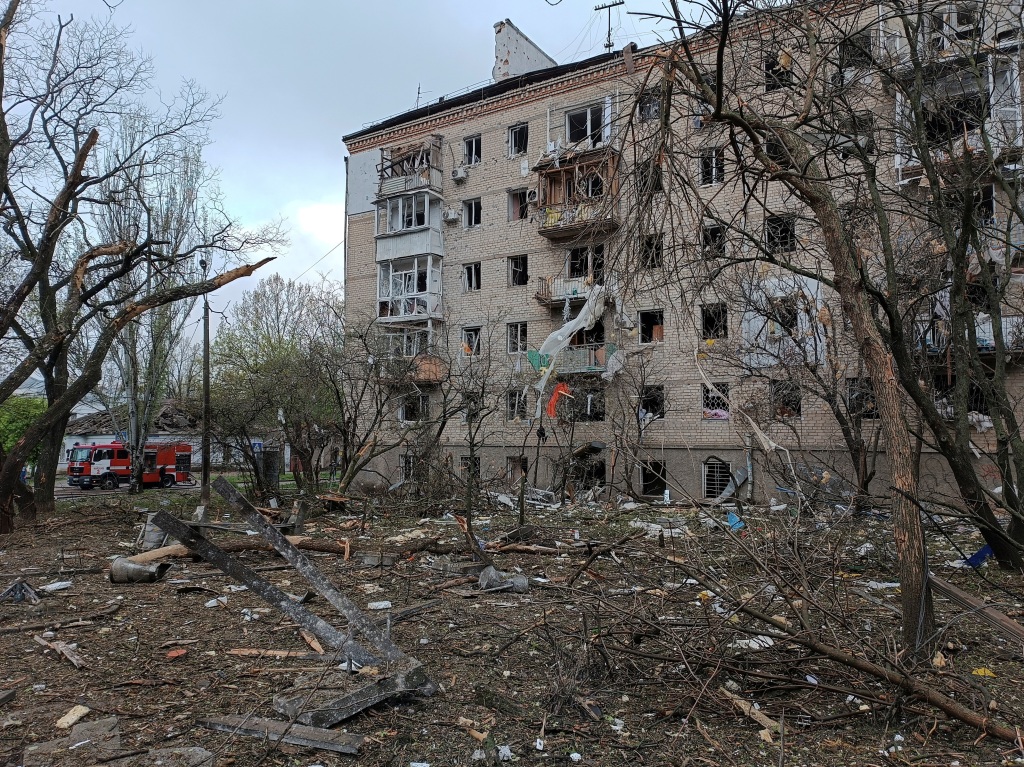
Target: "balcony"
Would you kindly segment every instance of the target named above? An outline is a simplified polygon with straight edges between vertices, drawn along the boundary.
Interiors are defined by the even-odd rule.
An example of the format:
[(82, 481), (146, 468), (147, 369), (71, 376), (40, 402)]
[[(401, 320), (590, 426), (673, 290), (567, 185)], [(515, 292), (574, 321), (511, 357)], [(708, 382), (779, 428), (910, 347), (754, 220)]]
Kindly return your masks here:
[(433, 191), (440, 195), (442, 185), (441, 156), (441, 140), (439, 136), (432, 136), (428, 140), (410, 145), (391, 148), (382, 150), (381, 162), (378, 166), (379, 182), (377, 199), (423, 190)]
[(411, 175), (400, 176), (380, 179), (378, 191), (378, 199), (401, 194), (423, 190), (433, 191), (440, 194), (442, 185), (442, 172), (440, 168), (434, 167), (426, 167)]
[(538, 289), (535, 295), (536, 299), (544, 306), (562, 306), (568, 298), (570, 303), (581, 302), (585, 301), (589, 295), (591, 287), (595, 284), (594, 277), (543, 277), (538, 279)]
[[(935, 320), (930, 322), (924, 321), (917, 323), (919, 343), (930, 354), (945, 354), (949, 345), (948, 322)], [(1024, 316), (1003, 316), (1001, 322), (1004, 343), (1007, 351), (1016, 352), (1024, 352)], [(976, 322), (976, 335), (978, 350), (981, 354), (992, 353), (996, 351), (991, 317), (982, 319), (978, 318)]]
[(608, 343), (601, 342), (590, 344), (570, 346), (559, 352), (555, 361), (555, 369), (559, 375), (594, 373), (601, 373), (605, 371), (607, 359), (616, 351), (616, 345)]
[(441, 295), (439, 291), (428, 291), (389, 297), (378, 298), (378, 320), (383, 322), (402, 321), (413, 321), (431, 319), (440, 319), (443, 315), (442, 310)]
[(606, 235), (616, 230), (619, 224), (610, 199), (594, 198), (587, 201), (543, 206), (541, 213), (541, 223), (538, 231), (541, 235), (553, 240), (559, 240), (575, 238), (584, 233), (596, 235)]

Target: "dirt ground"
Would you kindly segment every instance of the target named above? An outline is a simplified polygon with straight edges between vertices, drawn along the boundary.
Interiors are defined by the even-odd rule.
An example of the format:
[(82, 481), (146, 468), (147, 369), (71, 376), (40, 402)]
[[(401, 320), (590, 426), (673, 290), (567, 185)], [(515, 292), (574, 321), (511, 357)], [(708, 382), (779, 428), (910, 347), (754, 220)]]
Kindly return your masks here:
[[(367, 526), (341, 513), (324, 514), (306, 524), (307, 535), (352, 544), (352, 557), (309, 553), (316, 566), (361, 607), (388, 600), (392, 608), (368, 613), (382, 620), (391, 612), (391, 636), (399, 647), (419, 660), (439, 690), (430, 698), (409, 695), (381, 703), (336, 726), (366, 739), (355, 756), (205, 729), (199, 719), (230, 714), (282, 719), (271, 703), (298, 676), (338, 665), (329, 652), (318, 657), (291, 621), (204, 561), (179, 558), (158, 584), (110, 584), (106, 572), (113, 557), (134, 553), (142, 519), (136, 505), (191, 516), (195, 497), (151, 490), (138, 499), (117, 496), (62, 503), (57, 514), (0, 541), (0, 591), (20, 576), (34, 587), (71, 581), (36, 605), (0, 602), (0, 701), (0, 765), (195, 764), (196, 747), (213, 752), (215, 765), (474, 765), (505, 761), (592, 765), (939, 765), (1024, 764), (1024, 747), (985, 736), (895, 689), (784, 642), (764, 647), (757, 631), (672, 563), (686, 561), (734, 586), (743, 599), (771, 601), (776, 578), (808, 586), (823, 617), (839, 604), (838, 629), (810, 610), (810, 629), (851, 651), (879, 658), (895, 651), (899, 603), (886, 515), (795, 515), (792, 510), (744, 509), (745, 528), (731, 533), (688, 507), (584, 504), (528, 511), (529, 539), (492, 555), (499, 569), (528, 577), (529, 592), (482, 592), (474, 582), (448, 586), (470, 560), (454, 519), (392, 502), (367, 507)], [(1022, 647), (939, 598), (940, 654), (915, 669), (920, 678), (1008, 726), (1024, 725)], [(1020, 582), (987, 565), (980, 573), (1007, 591), (999, 592), (953, 561), (981, 545), (969, 530), (951, 527), (928, 531), (933, 570), (971, 592), (996, 593), (992, 603), (1014, 618), (1021, 617)], [(267, 551), (234, 555), (286, 592), (301, 594), (309, 587), (300, 574)], [(515, 511), (500, 505), (479, 514), (479, 537), (489, 542), (517, 526)], [(342, 630), (346, 621), (318, 596), (307, 607)], [(90, 709), (75, 729), (60, 729), (55, 724), (77, 704)], [(61, 641), (84, 663), (80, 669), (52, 648)], [(757, 704), (753, 717), (743, 714), (729, 696)], [(216, 519), (239, 522), (218, 500)], [(239, 534), (211, 533), (213, 541), (238, 540)], [(753, 720), (758, 715), (779, 726), (774, 732)], [(297, 653), (287, 658), (253, 652), (274, 650)], [(387, 668), (370, 668), (362, 676), (387, 675)]]

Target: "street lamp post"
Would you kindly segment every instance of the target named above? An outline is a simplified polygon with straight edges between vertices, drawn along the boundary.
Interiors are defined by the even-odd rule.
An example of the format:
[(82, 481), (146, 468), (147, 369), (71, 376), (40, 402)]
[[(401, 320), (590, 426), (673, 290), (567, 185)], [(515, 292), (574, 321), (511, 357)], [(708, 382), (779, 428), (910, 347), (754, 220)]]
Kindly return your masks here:
[[(204, 507), (208, 507), (210, 502), (211, 433), (210, 368), (210, 335), (209, 330), (210, 314), (208, 294), (204, 293), (203, 298), (204, 303), (203, 324), (203, 400), (202, 423), (202, 446), (201, 493), (200, 502)], [(200, 260), (200, 265), (203, 271), (204, 281), (207, 273), (208, 265), (205, 260)]]

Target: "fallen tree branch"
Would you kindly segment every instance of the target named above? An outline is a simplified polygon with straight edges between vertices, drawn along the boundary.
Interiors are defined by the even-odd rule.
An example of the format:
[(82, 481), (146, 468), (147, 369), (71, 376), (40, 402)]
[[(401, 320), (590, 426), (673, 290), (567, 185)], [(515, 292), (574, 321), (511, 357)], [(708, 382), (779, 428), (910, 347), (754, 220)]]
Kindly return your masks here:
[(901, 671), (886, 668), (867, 659), (812, 638), (789, 626), (781, 620), (768, 615), (752, 607), (747, 601), (734, 599), (722, 585), (709, 579), (701, 572), (693, 570), (679, 557), (663, 553), (660, 557), (673, 564), (711, 593), (732, 603), (737, 610), (775, 629), (774, 639), (789, 641), (809, 649), (845, 666), (855, 669), (897, 686), (906, 692), (931, 704), (951, 717), (1007, 742), (1016, 743), (1018, 739), (1018, 730), (991, 722), (989, 718), (960, 704), (941, 692), (920, 682)]
[[(348, 544), (304, 536), (287, 536), (287, 540), (297, 548), (312, 551), (345, 555), (349, 550)], [(179, 544), (173, 544), (129, 557), (128, 561), (141, 564), (148, 563), (166, 557), (188, 557), (194, 555), (186, 546)], [(223, 551), (233, 553), (244, 551), (274, 551), (273, 546), (263, 540), (250, 539), (246, 540), (235, 540), (218, 543), (218, 547)]]

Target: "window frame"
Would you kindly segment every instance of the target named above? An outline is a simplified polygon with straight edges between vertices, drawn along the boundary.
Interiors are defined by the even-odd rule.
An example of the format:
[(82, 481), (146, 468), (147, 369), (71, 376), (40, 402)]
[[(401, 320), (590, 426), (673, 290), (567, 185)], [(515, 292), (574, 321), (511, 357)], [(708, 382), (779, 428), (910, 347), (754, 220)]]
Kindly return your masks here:
[(462, 340), (461, 355), (464, 358), (475, 358), (481, 356), (482, 338), (482, 326), (468, 326), (461, 329), (461, 342)]
[(521, 287), (529, 285), (529, 263), (528, 254), (519, 254), (507, 257), (507, 281), (509, 287)]
[[(647, 414), (652, 414), (655, 419), (664, 419), (668, 411), (666, 386), (663, 384), (646, 384), (640, 387), (637, 413), (639, 418), (639, 412), (642, 408)], [(647, 405), (652, 405), (655, 407), (647, 407)]]
[(770, 379), (770, 401), (774, 417), (781, 420), (800, 419), (803, 415), (802, 405), (803, 395), (802, 388), (799, 384), (787, 379)]
[(508, 355), (518, 355), (525, 354), (528, 350), (528, 323), (524, 321), (506, 323), (506, 347)]
[(657, 232), (640, 236), (639, 256), (640, 268), (646, 270), (651, 270), (663, 268), (664, 264), (664, 232)]
[[(729, 399), (729, 392), (730, 386), (728, 382), (711, 382), (714, 388), (710, 387), (705, 383), (701, 383), (701, 397), (702, 421), (723, 421), (731, 419), (731, 411)], [(727, 414), (727, 418), (712, 418), (707, 413), (714, 410), (722, 411)]]
[(698, 154), (700, 186), (704, 187), (717, 186), (723, 184), (725, 180), (725, 146), (720, 146), (702, 148)]
[(798, 241), (796, 226), (796, 214), (776, 214), (772, 213), (764, 217), (764, 245), (767, 251), (774, 253), (793, 253), (797, 251)]
[[(700, 236), (701, 244), (701, 254), (703, 258), (723, 258), (727, 255), (728, 246), (726, 230), (725, 226), (717, 222), (711, 221), (706, 221), (701, 224)], [(717, 232), (715, 236), (711, 235)]]
[[(704, 499), (714, 499), (720, 496), (725, 491), (732, 479), (732, 463), (714, 457), (710, 457), (702, 462), (702, 494)], [(725, 481), (722, 485), (721, 467), (715, 470), (719, 475), (714, 478), (713, 489), (722, 488), (716, 492), (709, 492), (710, 466), (725, 467)]]
[(482, 288), (482, 262), (478, 261), (463, 264), (463, 292), (466, 293), (480, 291)]
[[(605, 127), (604, 120), (604, 103), (598, 102), (565, 111), (565, 133), (567, 144), (574, 145), (585, 141), (589, 142), (589, 148), (596, 148), (604, 142)], [(577, 139), (572, 139), (572, 123), (573, 117), (586, 113), (586, 122), (584, 135)], [(592, 123), (595, 111), (598, 117), (596, 129)]]
[(661, 496), (668, 489), (666, 465), (664, 461), (645, 460), (640, 462), (640, 472), (641, 496)]
[(772, 54), (765, 56), (763, 63), (764, 85), (764, 93), (770, 93), (775, 92), (793, 87), (794, 79), (791, 60), (791, 67), (785, 67), (780, 60), (782, 55), (791, 56), (780, 48)]
[(527, 396), (525, 390), (521, 389), (510, 390), (506, 392), (505, 403), (505, 418), (506, 422), (523, 421), (527, 420)]
[[(430, 403), (429, 394), (421, 392), (414, 392), (405, 395), (400, 406), (399, 419), (402, 423), (419, 423), (430, 418)], [(414, 412), (415, 417), (411, 418), (407, 417), (408, 408), (411, 401), (415, 401)]]
[[(639, 310), (637, 312), (638, 345), (654, 345), (664, 343), (664, 333), (665, 323), (664, 310), (660, 308), (655, 309)], [(644, 315), (659, 315), (660, 319), (660, 323), (650, 324), (650, 331), (648, 335), (649, 340), (644, 340), (644, 330), (645, 320)], [(660, 334), (662, 338), (655, 338), (658, 334), (654, 329), (658, 327), (661, 328)]]
[(482, 226), (482, 197), (468, 199), (463, 201), (463, 212), (464, 228), (468, 229)]
[(528, 220), (529, 214), (528, 187), (508, 190), (508, 222), (515, 222)]
[(637, 99), (637, 119), (642, 122), (650, 122), (661, 118), (663, 97), (660, 89), (654, 88), (649, 88), (641, 93)]
[(482, 164), (482, 134), (477, 133), (463, 138), (463, 164), (467, 166), (472, 166)]
[[(508, 139), (509, 157), (512, 158), (528, 154), (529, 148), (529, 122), (522, 122), (509, 126), (508, 131)], [(517, 144), (516, 137), (520, 131), (525, 134), (521, 142), (522, 148), (517, 150)]]
[[(729, 339), (729, 312), (727, 303), (721, 301), (713, 303), (700, 305), (701, 311), (701, 341)], [(713, 333), (716, 327), (720, 329), (721, 333)], [(709, 318), (715, 320), (714, 325), (709, 322)]]

